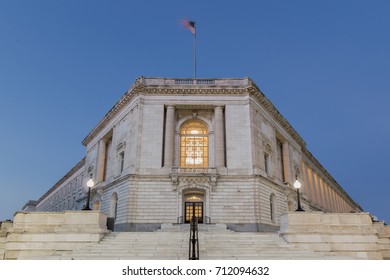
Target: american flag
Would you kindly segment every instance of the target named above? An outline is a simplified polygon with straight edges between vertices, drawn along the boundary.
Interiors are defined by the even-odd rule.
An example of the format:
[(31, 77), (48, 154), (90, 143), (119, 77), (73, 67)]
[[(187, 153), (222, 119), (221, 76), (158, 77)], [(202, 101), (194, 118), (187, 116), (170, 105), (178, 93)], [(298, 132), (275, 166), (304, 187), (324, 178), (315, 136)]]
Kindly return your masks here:
[(185, 19), (182, 20), (182, 25), (186, 27), (189, 31), (195, 35), (196, 34), (195, 23), (194, 21), (190, 21)]

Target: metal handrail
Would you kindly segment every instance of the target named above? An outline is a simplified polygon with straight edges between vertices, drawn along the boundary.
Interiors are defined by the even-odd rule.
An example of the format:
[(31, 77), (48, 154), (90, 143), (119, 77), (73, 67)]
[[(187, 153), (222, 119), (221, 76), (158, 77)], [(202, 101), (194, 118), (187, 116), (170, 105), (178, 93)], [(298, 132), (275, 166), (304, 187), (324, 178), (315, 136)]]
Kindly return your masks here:
[(189, 260), (199, 260), (199, 251), (198, 232), (198, 220), (196, 216), (194, 214), (191, 219), (190, 230), (189, 249)]

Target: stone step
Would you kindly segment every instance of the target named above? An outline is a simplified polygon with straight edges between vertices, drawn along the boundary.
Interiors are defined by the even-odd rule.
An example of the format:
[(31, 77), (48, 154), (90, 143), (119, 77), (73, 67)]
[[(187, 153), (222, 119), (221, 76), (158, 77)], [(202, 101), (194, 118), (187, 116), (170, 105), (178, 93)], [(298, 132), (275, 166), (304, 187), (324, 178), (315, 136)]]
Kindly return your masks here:
[[(157, 231), (162, 232), (189, 232), (190, 230), (190, 224), (162, 224), (160, 229)], [(198, 231), (201, 232), (229, 232), (233, 232), (229, 230), (228, 231), (226, 224), (198, 224)]]
[[(107, 235), (98, 243), (90, 244), (81, 249), (70, 252), (57, 253), (59, 254), (52, 259), (164, 259), (188, 259), (189, 237), (189, 232), (179, 231), (165, 231), (163, 226), (162, 230), (154, 232), (114, 232)], [(221, 225), (217, 231), (205, 231), (199, 232), (200, 255), (201, 259), (322, 259), (323, 255), (287, 244), (277, 233), (244, 233), (230, 232)]]

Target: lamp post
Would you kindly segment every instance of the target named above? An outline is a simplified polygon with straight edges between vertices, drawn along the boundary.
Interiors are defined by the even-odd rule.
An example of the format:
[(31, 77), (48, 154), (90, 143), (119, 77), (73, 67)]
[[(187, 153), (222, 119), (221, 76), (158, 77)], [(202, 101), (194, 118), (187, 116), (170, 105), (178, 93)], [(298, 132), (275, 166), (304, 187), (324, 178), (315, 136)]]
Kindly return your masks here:
[(297, 207), (296, 211), (304, 211), (301, 206), (300, 199), (300, 195), (299, 190), (301, 186), (301, 184), (298, 180), (297, 178), (296, 181), (294, 183), (294, 187), (297, 191)]
[(85, 206), (82, 210), (93, 210), (89, 207), (90, 201), (90, 193), (91, 189), (94, 185), (94, 183), (91, 177), (87, 182), (88, 192), (86, 205)]

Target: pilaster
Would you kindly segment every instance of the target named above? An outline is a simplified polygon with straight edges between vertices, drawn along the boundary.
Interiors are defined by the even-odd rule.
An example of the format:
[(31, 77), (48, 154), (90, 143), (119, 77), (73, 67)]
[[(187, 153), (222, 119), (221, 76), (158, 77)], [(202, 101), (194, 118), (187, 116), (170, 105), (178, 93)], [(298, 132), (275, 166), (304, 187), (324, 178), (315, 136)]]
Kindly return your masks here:
[(214, 110), (215, 114), (215, 159), (216, 167), (218, 168), (225, 167), (225, 157), (224, 153), (225, 149), (224, 140), (224, 131), (223, 110), (222, 106), (216, 106)]
[(104, 181), (105, 166), (106, 156), (106, 144), (107, 144), (106, 140), (102, 139), (99, 141), (98, 154), (98, 161), (97, 177), (97, 181), (100, 182)]
[(286, 141), (282, 143), (282, 147), (283, 151), (282, 153), (283, 157), (284, 177), (286, 182), (291, 184), (291, 185), (293, 184), (292, 180), (291, 171), (290, 164), (291, 166), (290, 160), (290, 156), (289, 143)]
[(170, 105), (168, 106), (167, 107), (166, 119), (165, 128), (165, 135), (164, 156), (164, 167), (167, 168), (171, 168), (174, 164), (174, 144), (175, 122), (175, 107)]

